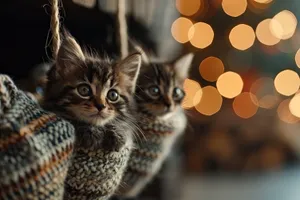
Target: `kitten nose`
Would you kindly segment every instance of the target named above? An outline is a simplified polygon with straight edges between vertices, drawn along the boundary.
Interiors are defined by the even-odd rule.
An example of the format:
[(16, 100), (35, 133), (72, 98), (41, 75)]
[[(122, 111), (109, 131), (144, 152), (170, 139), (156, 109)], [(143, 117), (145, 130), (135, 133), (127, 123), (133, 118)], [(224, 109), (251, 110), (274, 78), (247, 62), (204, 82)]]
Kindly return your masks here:
[(167, 97), (165, 97), (164, 102), (166, 110), (170, 110), (170, 109), (172, 105), (172, 104), (171, 100)]
[(105, 107), (105, 105), (96, 103), (95, 102), (95, 106), (98, 110), (99, 111), (103, 110)]
[(172, 103), (171, 105), (171, 103), (167, 103), (166, 101), (165, 106), (165, 111), (167, 112), (171, 110)]

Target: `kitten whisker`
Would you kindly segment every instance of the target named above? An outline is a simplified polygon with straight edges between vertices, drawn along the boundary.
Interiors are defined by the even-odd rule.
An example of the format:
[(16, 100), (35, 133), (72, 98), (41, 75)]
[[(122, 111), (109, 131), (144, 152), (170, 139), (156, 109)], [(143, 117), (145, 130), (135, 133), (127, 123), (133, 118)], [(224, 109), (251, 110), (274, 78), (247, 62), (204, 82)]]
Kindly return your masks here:
[(140, 142), (143, 140), (140, 137), (140, 135), (144, 136), (142, 130), (137, 126), (135, 122), (130, 120), (131, 119), (127, 116), (126, 115), (126, 119), (118, 119), (117, 117), (116, 122), (119, 123), (123, 122), (127, 129), (132, 130), (132, 135), (136, 141)]
[(128, 121), (132, 124), (130, 125), (133, 125), (137, 130), (139, 134), (137, 134), (142, 136), (144, 140), (146, 140), (146, 136), (145, 136), (143, 131), (139, 125), (138, 124), (135, 117), (134, 117), (130, 115), (128, 116), (127, 117)]
[(131, 125), (135, 126), (135, 131), (133, 132), (136, 136), (137, 134), (138, 140), (139, 143), (143, 142), (147, 140), (146, 136), (145, 136), (143, 131), (137, 124), (133, 123)]

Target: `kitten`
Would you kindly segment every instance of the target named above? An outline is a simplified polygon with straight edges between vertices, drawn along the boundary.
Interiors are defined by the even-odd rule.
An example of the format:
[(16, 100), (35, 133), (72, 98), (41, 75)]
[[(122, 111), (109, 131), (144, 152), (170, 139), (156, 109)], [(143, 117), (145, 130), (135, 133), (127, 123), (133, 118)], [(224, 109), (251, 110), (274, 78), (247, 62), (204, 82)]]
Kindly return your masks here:
[(83, 52), (81, 48), (72, 36), (67, 35), (60, 48), (55, 64), (48, 73), (48, 81), (45, 92), (44, 106), (49, 109), (55, 111), (72, 122), (75, 127), (76, 133), (76, 143), (73, 157), (73, 161), (69, 169), (65, 184), (65, 199), (108, 199), (113, 193), (119, 184), (127, 163), (133, 145), (132, 136), (135, 129), (135, 125), (131, 116), (131, 111), (133, 108), (133, 94), (141, 62), (141, 56), (139, 53), (133, 54), (124, 59), (119, 62), (115, 62), (108, 59), (102, 59), (97, 56), (93, 56)]
[(169, 153), (175, 141), (184, 131), (187, 121), (184, 111), (181, 107), (181, 103), (185, 95), (183, 88), (183, 81), (187, 78), (189, 69), (193, 58), (193, 54), (188, 54), (171, 63), (159, 62), (152, 62), (143, 64), (140, 75), (138, 79), (135, 96), (139, 113), (135, 116), (139, 121), (138, 123), (144, 133), (145, 139), (142, 141), (136, 141), (137, 148), (132, 151), (127, 169), (122, 180), (125, 186), (120, 186), (118, 193), (119, 197), (131, 198), (136, 197), (159, 170), (163, 162)]

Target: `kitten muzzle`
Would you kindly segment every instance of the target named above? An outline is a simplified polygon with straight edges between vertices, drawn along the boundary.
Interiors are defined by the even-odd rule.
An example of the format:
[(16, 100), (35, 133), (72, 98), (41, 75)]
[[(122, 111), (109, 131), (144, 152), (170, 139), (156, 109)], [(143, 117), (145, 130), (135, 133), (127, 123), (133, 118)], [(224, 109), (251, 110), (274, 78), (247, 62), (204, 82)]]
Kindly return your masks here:
[(97, 109), (99, 112), (103, 110), (104, 108), (105, 110), (105, 105), (100, 103), (95, 102), (94, 105)]

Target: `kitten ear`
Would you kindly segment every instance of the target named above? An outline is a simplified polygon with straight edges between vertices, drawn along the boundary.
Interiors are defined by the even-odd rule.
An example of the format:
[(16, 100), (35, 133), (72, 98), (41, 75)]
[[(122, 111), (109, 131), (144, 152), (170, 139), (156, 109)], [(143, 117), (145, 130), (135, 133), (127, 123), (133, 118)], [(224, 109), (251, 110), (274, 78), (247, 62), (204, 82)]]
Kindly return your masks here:
[(118, 65), (118, 72), (120, 73), (121, 79), (120, 81), (129, 88), (132, 93), (135, 91), (136, 82), (139, 74), (142, 61), (142, 55), (139, 53), (135, 53), (131, 55), (130, 55), (121, 61)]
[(177, 75), (180, 79), (184, 79), (188, 77), (189, 70), (191, 66), (194, 56), (194, 55), (192, 52), (181, 57), (174, 62), (174, 68)]
[(83, 52), (80, 46), (76, 41), (68, 32), (64, 31), (64, 36), (63, 41), (59, 49), (56, 61), (57, 65), (58, 68), (67, 69), (73, 66), (73, 65), (77, 65), (85, 60), (85, 57)]
[(146, 52), (145, 48), (142, 47), (138, 42), (131, 38), (127, 39), (129, 40), (129, 43), (135, 51), (140, 53), (142, 58), (142, 62), (146, 64), (149, 64), (150, 63), (150, 59), (147, 52)]

